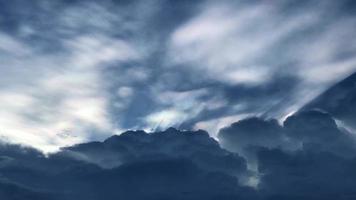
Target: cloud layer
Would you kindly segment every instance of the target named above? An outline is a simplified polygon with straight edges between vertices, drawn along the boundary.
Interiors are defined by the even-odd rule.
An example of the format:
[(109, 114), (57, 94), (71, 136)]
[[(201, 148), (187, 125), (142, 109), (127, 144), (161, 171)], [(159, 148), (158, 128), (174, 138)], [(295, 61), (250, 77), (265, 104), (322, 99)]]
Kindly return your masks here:
[(236, 1), (177, 1), (76, 1), (50, 2), (39, 0), (33, 2), (21, 1), (1, 3), (0, 59), (2, 60), (0, 70), (0, 135), (4, 140), (31, 145), (46, 151), (55, 151), (60, 147), (94, 139), (103, 139), (112, 133), (128, 129), (161, 130), (172, 126), (184, 129), (206, 129), (215, 137), (219, 129), (247, 116), (268, 116), (281, 120), (297, 110), (335, 82), (345, 77), (356, 69), (354, 56), (356, 47), (353, 41), (356, 19), (353, 13), (354, 4), (349, 1), (304, 1), (297, 3), (290, 1)]
[(220, 130), (219, 137), (222, 147), (204, 131), (182, 131), (172, 128), (159, 132), (129, 131), (111, 137), (101, 142), (90, 142), (64, 148), (59, 152), (45, 155), (36, 149), (15, 145), (0, 143), (0, 197), (10, 200), (25, 198), (30, 199), (97, 199), (104, 198), (108, 200), (122, 198), (130, 200), (143, 199), (232, 199), (254, 200), (283, 199), (304, 199), (308, 200), (323, 199), (353, 199), (356, 194), (354, 187), (356, 183), (356, 176), (354, 172), (356, 151), (355, 146), (356, 136), (338, 127), (330, 115), (319, 111), (312, 110), (300, 112), (287, 118), (281, 127), (276, 120), (267, 120), (257, 117), (242, 120)]

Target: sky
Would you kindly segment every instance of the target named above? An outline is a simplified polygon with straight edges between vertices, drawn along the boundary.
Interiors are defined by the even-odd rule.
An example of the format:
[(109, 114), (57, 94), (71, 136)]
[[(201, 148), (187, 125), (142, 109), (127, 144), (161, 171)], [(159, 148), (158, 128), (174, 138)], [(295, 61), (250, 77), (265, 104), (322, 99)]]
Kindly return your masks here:
[(356, 42), (353, 37), (356, 30), (356, 5), (352, 0), (298, 1), (269, 0), (235, 1), (190, 1), (186, 0), (118, 1), (72, 1), (18, 0), (10, 1), (0, 0), (0, 136), (2, 140), (29, 145), (45, 151), (55, 151), (60, 147), (93, 140), (100, 140), (129, 129), (162, 130), (171, 126), (181, 129), (206, 129), (214, 138), (222, 127), (249, 116), (261, 116), (283, 120), (338, 81), (343, 79), (356, 70)]

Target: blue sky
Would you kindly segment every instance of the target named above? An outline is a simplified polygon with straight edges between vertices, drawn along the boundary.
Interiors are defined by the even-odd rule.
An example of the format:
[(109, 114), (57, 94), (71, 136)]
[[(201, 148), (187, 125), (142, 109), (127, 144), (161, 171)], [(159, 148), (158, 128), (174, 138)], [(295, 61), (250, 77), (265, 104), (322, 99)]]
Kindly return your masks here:
[(100, 140), (127, 129), (163, 129), (172, 126), (183, 129), (206, 129), (213, 136), (224, 126), (251, 115), (264, 116), (282, 119), (294, 112), (337, 81), (341, 80), (356, 70), (356, 44), (354, 37), (356, 27), (355, 6), (353, 1), (284, 1), (280, 0), (252, 1), (177, 1), (160, 0), (145, 1), (20, 1), (0, 1), (0, 135), (4, 140), (31, 145), (46, 151), (53, 151), (59, 147), (90, 140)]

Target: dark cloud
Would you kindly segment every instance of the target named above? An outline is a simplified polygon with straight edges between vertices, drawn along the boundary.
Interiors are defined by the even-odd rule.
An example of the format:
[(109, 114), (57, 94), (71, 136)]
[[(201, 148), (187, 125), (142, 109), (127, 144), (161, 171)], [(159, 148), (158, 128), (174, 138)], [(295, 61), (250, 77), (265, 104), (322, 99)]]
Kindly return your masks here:
[(128, 199), (198, 199), (202, 198), (207, 199), (249, 199), (248, 197), (253, 196), (252, 190), (238, 186), (235, 179), (219, 172), (207, 172), (198, 168), (195, 164), (188, 160), (180, 159), (170, 159), (166, 160), (156, 160), (137, 162), (131, 164), (123, 165), (118, 168), (101, 172), (95, 176), (88, 177), (84, 177), (82, 181), (87, 183), (96, 184), (101, 183), (97, 188), (97, 193), (93, 196), (89, 196), (89, 199), (96, 199), (103, 195), (109, 199), (121, 198)]
[(295, 115), (287, 118), (284, 124), (285, 129), (287, 134), (291, 137), (302, 143), (304, 149), (313, 148), (320, 151), (325, 151), (332, 152), (338, 154), (342, 156), (355, 156), (355, 138), (352, 134), (345, 131), (339, 129), (336, 124), (334, 120), (329, 114), (318, 111), (306, 111), (295, 114)]
[(243, 154), (254, 168), (257, 166), (257, 176), (260, 177), (258, 186), (260, 193), (267, 199), (353, 199), (356, 193), (353, 187), (356, 179), (354, 171), (356, 155), (355, 144), (355, 139), (352, 134), (339, 129), (332, 117), (328, 114), (323, 112), (313, 110), (311, 111), (302, 111), (286, 119), (282, 128), (276, 121), (253, 118), (242, 120), (227, 127), (221, 130), (219, 136), (222, 146), (227, 149)]
[[(219, 139), (222, 146), (230, 151), (221, 148), (218, 142), (213, 139), (204, 131), (182, 131), (172, 128), (159, 132), (147, 133), (143, 131), (129, 131), (109, 138), (102, 142), (90, 142), (64, 148), (59, 152), (45, 156), (38, 151), (31, 148), (5, 144), (1, 146), (0, 172), (1, 176), (0, 181), (5, 189), (0, 194), (9, 199), (17, 199), (13, 195), (16, 190), (19, 197), (57, 199), (97, 199), (103, 197), (107, 199), (201, 199), (263, 199), (352, 199), (356, 194), (354, 187), (356, 176), (354, 170), (356, 159), (351, 136), (339, 129), (330, 115), (319, 111), (303, 111), (287, 118), (282, 127), (275, 119), (250, 118), (242, 120), (220, 130)], [(237, 152), (255, 165), (249, 172), (244, 158), (229, 151)], [(257, 179), (255, 183), (250, 183), (251, 179)], [(250, 186), (255, 185), (258, 190)]]
[(50, 200), (53, 198), (49, 195), (44, 193), (33, 191), (28, 189), (12, 183), (8, 183), (0, 181), (0, 197), (1, 199), (12, 200), (20, 200), (24, 199), (33, 200)]
[(270, 148), (278, 148), (284, 145), (285, 141), (285, 136), (283, 132), (283, 128), (280, 126), (276, 120), (266, 120), (256, 117), (248, 118), (232, 124), (228, 127), (224, 128), (219, 131), (219, 140), (222, 146), (227, 149), (231, 151), (243, 153), (250, 147), (256, 146)]
[[(6, 185), (0, 190), (0, 194), (9, 199), (20, 199), (26, 196), (30, 199), (36, 199), (36, 195), (50, 197), (54, 199), (97, 199), (102, 196), (108, 199), (122, 198), (127, 199), (193, 199), (201, 198), (208, 199), (249, 199), (256, 195), (253, 189), (240, 185), (237, 177), (242, 177), (248, 173), (243, 159), (237, 155), (221, 149), (216, 141), (209, 137), (207, 133), (203, 131), (191, 132), (187, 131), (183, 132), (172, 128), (165, 131), (148, 134), (142, 131), (131, 131), (109, 138), (103, 142), (94, 142), (66, 148), (58, 153), (45, 156), (34, 149), (13, 145), (3, 145), (1, 151), (0, 170), (1, 177), (0, 181), (10, 180), (13, 184)], [(18, 190), (18, 197), (13, 197)], [(23, 185), (24, 189), (21, 187), (14, 184)]]
[(263, 174), (262, 177), (260, 187), (261, 191), (270, 199), (321, 199), (351, 199), (355, 198), (356, 193), (353, 187), (356, 179), (356, 175), (353, 169), (355, 166), (355, 159), (348, 160), (330, 153), (318, 153), (307, 151), (299, 151), (291, 154), (278, 150), (269, 150), (265, 149), (260, 151), (258, 155), (259, 159), (259, 171)]
[(143, 131), (128, 131), (118, 136), (114, 136), (101, 143), (96, 142), (78, 145), (63, 150), (69, 154), (79, 154), (79, 158), (83, 157), (90, 162), (94, 162), (104, 167), (112, 168), (121, 164), (138, 160), (146, 160), (167, 158), (189, 158), (201, 168), (211, 171), (220, 171), (235, 176), (240, 176), (246, 173), (246, 165), (244, 159), (235, 154), (229, 152), (220, 148), (219, 144), (213, 139), (209, 137), (208, 133), (204, 131), (190, 132), (192, 131), (179, 131), (171, 127), (165, 131), (147, 134)]
[(295, 141), (291, 141), (285, 133), (285, 131), (283, 127), (279, 125), (278, 121), (274, 119), (266, 119), (255, 117), (247, 118), (234, 123), (229, 126), (224, 128), (219, 131), (218, 135), (219, 141), (222, 147), (230, 151), (238, 153), (243, 156), (248, 162), (249, 167), (257, 172), (258, 162), (257, 153), (261, 147), (269, 149), (277, 148), (278, 149), (282, 149), (287, 151), (296, 150), (298, 147), (298, 143)]
[(301, 111), (289, 117), (284, 121), (283, 126), (280, 126), (276, 120), (266, 120), (259, 118), (248, 118), (235, 123), (230, 126), (220, 130), (219, 135), (220, 140), (223, 147), (235, 152), (245, 152), (246, 148), (256, 146), (268, 148), (280, 148), (286, 150), (291, 150), (299, 148), (306, 149), (311, 148), (318, 151), (326, 151), (338, 154), (344, 156), (355, 156), (355, 150), (354, 146), (355, 142), (355, 137), (351, 133), (339, 128), (334, 120), (329, 114), (315, 110), (310, 111)]

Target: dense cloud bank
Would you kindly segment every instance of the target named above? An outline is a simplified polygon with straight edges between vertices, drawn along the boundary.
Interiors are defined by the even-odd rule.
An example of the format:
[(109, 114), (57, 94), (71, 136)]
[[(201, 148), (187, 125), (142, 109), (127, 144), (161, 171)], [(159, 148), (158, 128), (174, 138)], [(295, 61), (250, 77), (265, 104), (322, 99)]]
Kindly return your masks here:
[(46, 157), (34, 149), (5, 144), (1, 146), (1, 159), (0, 163), (1, 183), (5, 185), (1, 194), (6, 199), (22, 199), (25, 195), (27, 199), (55, 199), (99, 199), (103, 197), (107, 199), (207, 199), (249, 199), (256, 195), (253, 189), (239, 184), (239, 178), (244, 179), (248, 176), (245, 160), (236, 154), (220, 148), (218, 143), (204, 131), (179, 131), (170, 127), (167, 131), (148, 134), (142, 131), (128, 131), (118, 136), (114, 136), (102, 142), (93, 142), (66, 148), (59, 152)]
[(354, 134), (339, 128), (333, 118), (329, 114), (319, 111), (314, 110), (310, 111), (302, 111), (294, 115), (287, 118), (281, 127), (275, 120), (265, 120), (257, 118), (251, 118), (239, 121), (221, 130), (219, 134), (220, 141), (222, 146), (231, 151), (236, 152), (244, 156), (258, 175), (259, 179), (258, 190), (262, 195), (268, 199), (354, 199), (356, 194), (355, 188), (353, 187), (356, 183), (356, 175), (355, 171), (356, 163), (356, 139)]
[[(312, 200), (341, 199), (350, 200), (356, 198), (356, 175), (355, 138), (351, 133), (339, 128), (329, 114), (314, 110), (300, 112), (287, 118), (282, 127), (277, 121), (258, 118), (250, 118), (242, 120), (220, 130), (219, 139), (223, 148), (204, 131), (182, 131), (172, 128), (160, 132), (148, 133), (141, 131), (129, 131), (111, 137), (102, 142), (91, 142), (64, 148), (59, 152), (45, 156), (35, 149), (2, 143), (0, 150), (0, 198), (9, 200), (18, 199), (69, 199), (153, 199), (248, 199), (301, 199)], [(251, 164), (255, 167), (247, 167)]]
[(307, 150), (307, 151), (328, 152), (345, 157), (352, 157), (356, 155), (355, 137), (353, 133), (351, 133), (344, 129), (339, 129), (334, 119), (329, 114), (315, 110), (309, 111), (301, 111), (287, 118), (281, 127), (275, 120), (266, 120), (258, 118), (248, 118), (232, 124), (231, 126), (221, 129), (219, 133), (219, 138), (222, 146), (230, 151), (237, 152), (243, 155), (251, 153), (259, 147), (270, 148), (278, 148), (286, 151)]
[(327, 152), (300, 151), (290, 154), (284, 152), (280, 150), (277, 149), (273, 150), (265, 150), (259, 151), (259, 171), (262, 175), (260, 187), (260, 191), (272, 199), (293, 199), (328, 200), (337, 199), (348, 200), (355, 199), (356, 195), (356, 191), (354, 187), (356, 183), (356, 174), (355, 172), (356, 162), (355, 158), (351, 159), (346, 159)]

